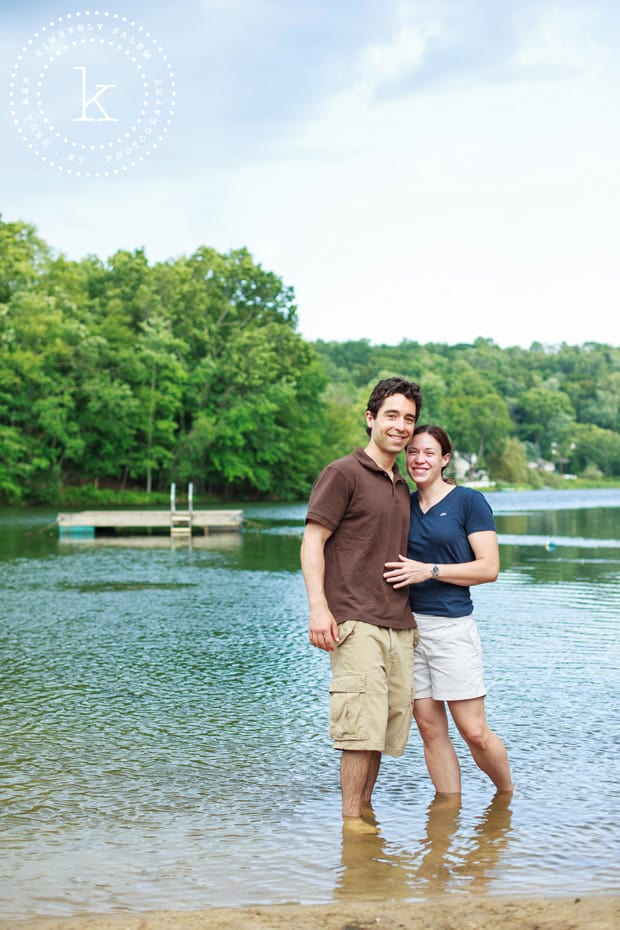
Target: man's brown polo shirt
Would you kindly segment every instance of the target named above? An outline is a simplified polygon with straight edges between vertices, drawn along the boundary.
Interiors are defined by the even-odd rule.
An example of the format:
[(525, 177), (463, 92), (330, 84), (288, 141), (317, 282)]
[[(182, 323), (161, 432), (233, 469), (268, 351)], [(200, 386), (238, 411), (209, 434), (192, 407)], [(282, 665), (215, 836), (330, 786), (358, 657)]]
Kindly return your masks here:
[(410, 494), (406, 482), (394, 465), (394, 482), (360, 447), (352, 453), (331, 463), (320, 473), (313, 486), (305, 522), (315, 522), (331, 530), (332, 534), (325, 546), (325, 592), (330, 610), (338, 623), (353, 619), (395, 629), (410, 629), (416, 626), (410, 607), (408, 587), (396, 590), (383, 579), (385, 562), (398, 560), (398, 554), (406, 555), (410, 517)]

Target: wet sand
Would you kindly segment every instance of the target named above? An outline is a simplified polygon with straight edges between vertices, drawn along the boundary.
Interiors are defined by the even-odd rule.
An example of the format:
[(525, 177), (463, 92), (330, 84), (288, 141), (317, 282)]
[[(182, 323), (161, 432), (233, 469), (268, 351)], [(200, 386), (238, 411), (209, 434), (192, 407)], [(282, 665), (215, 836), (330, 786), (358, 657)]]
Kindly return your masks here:
[(620, 925), (620, 895), (603, 895), (563, 898), (526, 898), (461, 895), (453, 895), (419, 902), (368, 903), (341, 903), (322, 905), (278, 905), (261, 907), (221, 908), (193, 911), (122, 912), (108, 915), (0, 920), (0, 930), (508, 930), (616, 930)]

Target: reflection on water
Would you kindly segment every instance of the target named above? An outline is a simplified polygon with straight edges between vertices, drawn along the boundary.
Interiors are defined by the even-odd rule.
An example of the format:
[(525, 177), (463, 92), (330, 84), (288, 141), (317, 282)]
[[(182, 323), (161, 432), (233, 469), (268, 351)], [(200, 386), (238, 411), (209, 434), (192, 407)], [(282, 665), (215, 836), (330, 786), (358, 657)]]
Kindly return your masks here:
[(497, 793), (468, 831), (462, 830), (461, 815), (462, 802), (460, 796), (434, 796), (427, 809), (423, 836), (409, 848), (395, 848), (380, 832), (376, 835), (357, 835), (347, 831), (342, 832), (342, 865), (334, 890), (334, 898), (341, 899), (393, 900), (410, 898), (414, 895), (428, 897), (456, 891), (482, 892), (488, 889), (509, 843), (511, 823), (511, 795)]
[(502, 856), (508, 849), (512, 814), (511, 805), (512, 797), (498, 792), (473, 827), (470, 845), (462, 859), (455, 867), (455, 872), (467, 885), (468, 890), (480, 892), (487, 890), (500, 863)]
[(450, 889), (451, 883), (458, 869), (465, 859), (453, 847), (453, 841), (459, 826), (459, 817), (461, 806), (460, 796), (435, 797), (429, 805), (426, 824), (426, 832), (422, 844), (421, 856), (415, 872), (417, 880), (423, 882), (427, 893), (442, 893)]
[(162, 534), (145, 534), (133, 536), (128, 534), (117, 535), (82, 536), (67, 534), (59, 538), (59, 543), (64, 547), (109, 547), (129, 549), (156, 549), (179, 550), (207, 549), (214, 550), (238, 549), (241, 545), (241, 533), (235, 532), (220, 532), (208, 534), (193, 534), (186, 536), (173, 536)]
[[(52, 514), (33, 511), (0, 513), (0, 668), (0, 915), (62, 914), (113, 909), (183, 908), (292, 901), (327, 902), (334, 897), (414, 898), (442, 892), (559, 893), (617, 890), (620, 805), (617, 788), (620, 585), (620, 497), (590, 500), (550, 515), (537, 496), (503, 498), (505, 523), (500, 581), (477, 588), (475, 600), (485, 655), (488, 719), (507, 744), (517, 787), (511, 803), (501, 803), (458, 739), (464, 791), (460, 808), (435, 800), (415, 731), (403, 758), (384, 762), (374, 798), (379, 835), (350, 838), (341, 833), (337, 757), (326, 738), (329, 662), (306, 643), (307, 605), (298, 562), (304, 507), (250, 507), (251, 524), (240, 534), (211, 535), (195, 545), (139, 542), (59, 541)], [(553, 535), (559, 545), (546, 548), (542, 542)]]
[(390, 851), (389, 844), (381, 833), (375, 834), (357, 834), (347, 830), (342, 830), (342, 842), (341, 865), (334, 889), (334, 898), (352, 900), (394, 900), (412, 897), (412, 890), (409, 856), (401, 851)]

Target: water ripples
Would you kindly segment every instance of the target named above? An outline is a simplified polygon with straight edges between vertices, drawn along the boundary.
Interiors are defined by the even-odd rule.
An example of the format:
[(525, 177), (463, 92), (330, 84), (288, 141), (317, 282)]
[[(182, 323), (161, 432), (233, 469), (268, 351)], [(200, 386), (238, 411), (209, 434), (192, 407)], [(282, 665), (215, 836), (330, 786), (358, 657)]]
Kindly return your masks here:
[[(337, 760), (326, 737), (328, 661), (307, 645), (305, 592), (299, 569), (299, 509), (282, 508), (282, 526), (267, 534), (254, 527), (232, 544), (206, 549), (87, 546), (37, 542), (36, 551), (0, 558), (3, 599), (0, 651), (3, 673), (0, 722), (0, 879), (6, 892), (0, 906), (2, 915), (71, 914), (83, 910), (178, 908), (293, 901), (320, 902), (352, 896), (413, 898), (448, 891), (577, 893), (618, 890), (617, 825), (620, 805), (617, 789), (620, 583), (612, 522), (596, 513), (591, 533), (582, 514), (565, 513), (555, 526), (541, 510), (520, 528), (529, 534), (503, 539), (501, 580), (475, 590), (476, 611), (484, 648), (490, 721), (508, 745), (518, 789), (508, 809), (493, 807), (491, 787), (456, 740), (466, 789), (460, 811), (442, 811), (431, 806), (432, 792), (415, 732), (402, 760), (385, 759), (375, 799), (381, 835), (352, 847), (341, 836)], [(572, 537), (551, 551), (541, 544), (554, 532), (556, 540), (573, 520), (594, 546)]]

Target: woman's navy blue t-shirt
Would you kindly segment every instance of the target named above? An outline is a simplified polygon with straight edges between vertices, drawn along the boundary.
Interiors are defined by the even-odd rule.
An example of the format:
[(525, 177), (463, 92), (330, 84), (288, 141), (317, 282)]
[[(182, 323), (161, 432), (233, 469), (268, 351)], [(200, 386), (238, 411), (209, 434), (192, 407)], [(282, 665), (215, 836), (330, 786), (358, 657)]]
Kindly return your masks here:
[[(411, 518), (408, 542), (408, 557), (421, 562), (442, 564), (471, 562), (476, 558), (466, 537), (475, 532), (496, 530), (491, 507), (480, 492), (470, 488), (456, 486), (444, 498), (424, 513), (420, 510), (417, 491), (411, 494)], [(469, 588), (431, 579), (422, 583), (410, 586), (410, 602), (414, 612), (449, 617), (463, 617), (472, 613), (473, 607)]]

